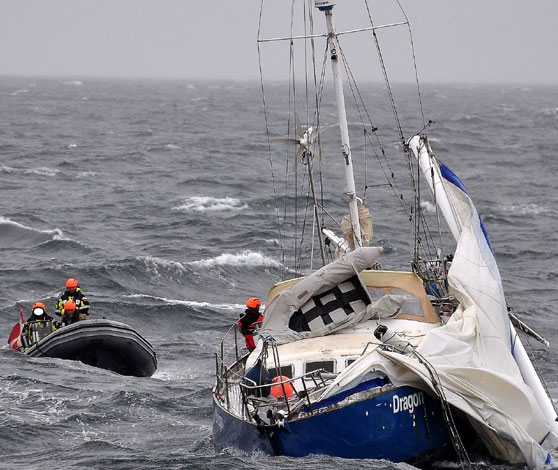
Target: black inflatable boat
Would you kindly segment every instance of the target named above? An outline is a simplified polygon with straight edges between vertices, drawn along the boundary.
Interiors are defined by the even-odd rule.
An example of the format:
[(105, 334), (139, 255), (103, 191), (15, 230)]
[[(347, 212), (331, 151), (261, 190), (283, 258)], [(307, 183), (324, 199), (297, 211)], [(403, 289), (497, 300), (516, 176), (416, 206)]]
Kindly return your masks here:
[(30, 357), (51, 357), (64, 359), (77, 360), (89, 365), (110, 370), (123, 375), (142, 377), (149, 377), (156, 371), (157, 365), (156, 355), (150, 343), (132, 328), (124, 323), (106, 319), (93, 319), (80, 321), (63, 327), (54, 331), (22, 351)]

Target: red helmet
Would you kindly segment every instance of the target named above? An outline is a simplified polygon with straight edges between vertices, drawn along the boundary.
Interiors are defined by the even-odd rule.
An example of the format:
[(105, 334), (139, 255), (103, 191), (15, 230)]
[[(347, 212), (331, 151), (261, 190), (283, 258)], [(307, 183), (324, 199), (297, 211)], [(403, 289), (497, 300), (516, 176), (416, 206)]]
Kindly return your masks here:
[(246, 307), (251, 308), (258, 308), (260, 305), (261, 307), (261, 302), (258, 298), (254, 297), (250, 297), (246, 302)]
[(73, 278), (69, 278), (66, 282), (65, 287), (68, 288), (77, 288), (78, 286), (78, 282), (77, 280)]
[(69, 300), (64, 303), (64, 308), (65, 312), (74, 312), (76, 308), (76, 304), (73, 301)]
[(45, 305), (41, 302), (37, 302), (33, 304), (32, 309), (32, 313), (37, 316), (40, 316), (46, 313), (46, 309)]

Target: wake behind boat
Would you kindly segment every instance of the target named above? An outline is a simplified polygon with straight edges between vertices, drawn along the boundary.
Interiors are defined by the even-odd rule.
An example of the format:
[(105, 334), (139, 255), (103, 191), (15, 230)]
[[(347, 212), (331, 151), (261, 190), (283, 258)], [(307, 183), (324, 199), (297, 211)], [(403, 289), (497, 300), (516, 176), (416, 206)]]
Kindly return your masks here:
[[(73, 360), (77, 360), (89, 365), (109, 370), (124, 375), (142, 377), (150, 377), (156, 371), (157, 365), (156, 355), (150, 343), (132, 328), (123, 323), (107, 319), (93, 319), (80, 321), (55, 330), (52, 321), (30, 322), (26, 326), (31, 329), (31, 335), (36, 341), (26, 342), (26, 338), (19, 342), (20, 346), (14, 348), (31, 357), (49, 357)], [(10, 336), (10, 343), (15, 345), (17, 341), (16, 333)], [(23, 331), (23, 314), (22, 321), (13, 329)]]
[[(246, 355), (239, 346), (236, 324), (225, 336), (216, 355), (216, 383), (213, 391), (214, 413), (214, 444), (217, 451), (232, 446), (248, 451), (259, 450), (275, 455), (300, 456), (315, 454), (414, 462), (422, 462), (450, 454), (469, 465), (472, 449), (499, 460), (536, 467), (553, 464), (550, 451), (558, 445), (557, 413), (541, 379), (537, 374), (515, 328), (538, 336), (509, 312), (497, 264), (483, 223), (465, 187), (458, 177), (432, 153), (424, 123), (405, 137), (377, 34), (379, 30), (408, 25), (408, 21), (379, 26), (373, 23), (368, 1), (363, 2), (370, 26), (337, 33), (332, 19), (336, 0), (315, 0), (315, 7), (326, 16), (327, 33), (316, 35), (312, 9), (302, 2), (303, 7), (291, 9), (291, 36), (258, 40), (284, 43), (288, 49), (290, 81), (287, 122), (294, 123), (295, 136), (275, 141), (296, 144), (294, 170), (306, 172), (298, 181), (306, 185), (303, 194), (307, 203), (303, 229), (292, 229), (296, 264), (304, 254), (312, 259), (314, 246), (319, 246), (324, 266), (311, 274), (279, 283), (270, 288), (256, 347)], [(349, 81), (366, 148), (371, 148), (414, 233), (411, 272), (380, 269), (382, 249), (368, 246), (373, 235), (371, 218), (362, 198), (357, 198), (342, 78), (343, 72)], [(377, 52), (395, 120), (395, 132), (404, 156), (401, 172), (406, 171), (412, 196), (405, 198), (388, 153), (394, 150), (382, 144), (379, 129), (371, 123), (371, 109), (363, 98), (338, 36), (368, 33)], [(333, 184), (325, 185), (326, 167), (321, 109), (327, 90), (322, 81), (326, 70), (319, 67), (330, 59), (341, 139), (344, 178), (350, 211), (338, 225), (343, 229), (344, 239), (325, 225), (334, 216), (324, 208), (326, 191), (342, 192)], [(315, 95), (307, 94), (304, 110), (311, 125), (304, 131), (296, 110), (294, 62), (301, 55), (313, 81)], [(425, 189), (436, 210), (432, 216), (423, 211)], [(304, 17), (303, 35), (292, 33), (298, 12)], [(308, 248), (296, 237), (311, 232), (312, 245)], [(326, 42), (324, 57), (316, 57), (318, 40)], [(382, 185), (367, 183), (364, 166), (364, 190)], [(406, 234), (410, 226), (404, 223), (396, 229)], [(307, 79), (305, 91), (310, 90), (312, 80)], [(294, 44), (303, 41), (302, 52)], [(393, 213), (385, 223), (393, 225)]]

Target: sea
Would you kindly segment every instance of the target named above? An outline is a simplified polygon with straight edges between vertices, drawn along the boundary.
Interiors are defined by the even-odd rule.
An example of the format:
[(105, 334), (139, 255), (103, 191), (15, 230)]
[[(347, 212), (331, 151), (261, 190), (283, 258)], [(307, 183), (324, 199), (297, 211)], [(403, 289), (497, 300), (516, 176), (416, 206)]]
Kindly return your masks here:
[[(293, 458), (248, 454), (232, 449), (216, 454), (212, 440), (212, 389), (215, 372), (215, 356), (222, 336), (243, 312), (245, 299), (255, 295), (264, 301), (272, 284), (319, 267), (321, 260), (316, 244), (312, 259), (291, 256), (301, 245), (292, 241), (291, 203), (299, 203), (298, 216), (308, 235), (312, 229), (312, 210), (307, 210), (307, 189), (296, 197), (284, 195), (297, 177), (303, 182), (303, 165), (294, 172), (292, 158), (296, 150), (273, 140), (293, 134), (294, 113), (281, 132), (269, 122), (294, 110), (280, 83), (267, 86), (265, 103), (259, 81), (144, 80), (124, 79), (0, 77), (0, 337), (5, 339), (0, 351), (0, 469), (316, 469), (411, 469), (410, 465), (371, 460), (348, 460), (325, 456)], [(461, 178), (484, 220), (501, 273), (508, 303), (518, 316), (550, 341), (550, 349), (532, 339), (524, 339), (555, 403), (558, 398), (558, 263), (558, 86), (458, 84), (422, 84), (421, 98), (430, 141), (437, 156)], [(90, 318), (108, 318), (129, 324), (154, 346), (159, 366), (152, 378), (127, 377), (76, 362), (50, 358), (30, 358), (7, 347), (7, 339), (22, 310), (27, 318), (34, 301), (43, 301), (51, 314), (69, 277), (76, 278), (91, 304)], [(357, 169), (357, 191), (361, 196), (366, 185), (366, 202), (374, 216), (374, 243), (384, 247), (383, 268), (409, 269), (414, 247), (408, 220), (399, 223), (394, 215), (402, 203), (373, 165), (378, 159), (370, 157), (366, 172)], [(342, 158), (337, 145), (331, 152), (321, 150), (326, 173), (339, 181), (323, 185), (332, 218), (339, 219), (346, 209)], [(416, 106), (416, 85), (394, 86), (395, 103), (403, 116)], [(354, 137), (355, 167), (364, 152), (373, 155), (350, 117)], [(402, 153), (396, 134), (385, 133), (384, 149), (393, 155), (394, 169)], [(374, 116), (373, 102), (383, 85), (370, 84), (360, 90), (372, 103), (368, 110)], [(333, 125), (327, 132), (333, 140), (339, 133), (333, 113), (325, 107), (323, 119)], [(389, 105), (375, 122), (380, 131), (394, 120)], [(479, 467), (505, 469), (518, 467), (477, 460)], [(423, 125), (414, 121), (404, 125), (405, 135), (420, 131)], [(459, 468), (459, 462), (439, 462), (440, 467)]]

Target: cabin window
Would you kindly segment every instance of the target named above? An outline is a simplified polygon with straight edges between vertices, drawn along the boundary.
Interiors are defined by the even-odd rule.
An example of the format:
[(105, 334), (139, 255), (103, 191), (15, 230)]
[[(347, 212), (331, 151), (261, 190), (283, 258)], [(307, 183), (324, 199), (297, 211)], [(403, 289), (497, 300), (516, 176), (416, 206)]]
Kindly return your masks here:
[(419, 299), (405, 290), (398, 288), (368, 288), (369, 296), (375, 301), (379, 300), (382, 296), (390, 294), (394, 295), (403, 296), (406, 298), (405, 304), (399, 313), (412, 315), (419, 316), (424, 316), (421, 303)]
[(305, 373), (311, 372), (317, 370), (323, 369), (327, 372), (334, 373), (335, 371), (335, 365), (334, 361), (314, 361), (310, 362), (305, 363)]
[(345, 367), (348, 367), (349, 366), (357, 360), (355, 359), (347, 359), (346, 362)]
[(372, 300), (375, 301), (386, 294), (385, 290), (382, 288), (367, 288), (368, 292)]
[(419, 299), (402, 289), (396, 288), (391, 290), (391, 294), (405, 296), (407, 300), (400, 313), (419, 316), (424, 316), (421, 303)]
[(269, 368), (268, 370), (271, 375), (272, 378), (279, 376), (285, 376), (291, 378), (293, 378), (293, 365), (284, 365), (286, 366), (282, 366), (279, 368)]

